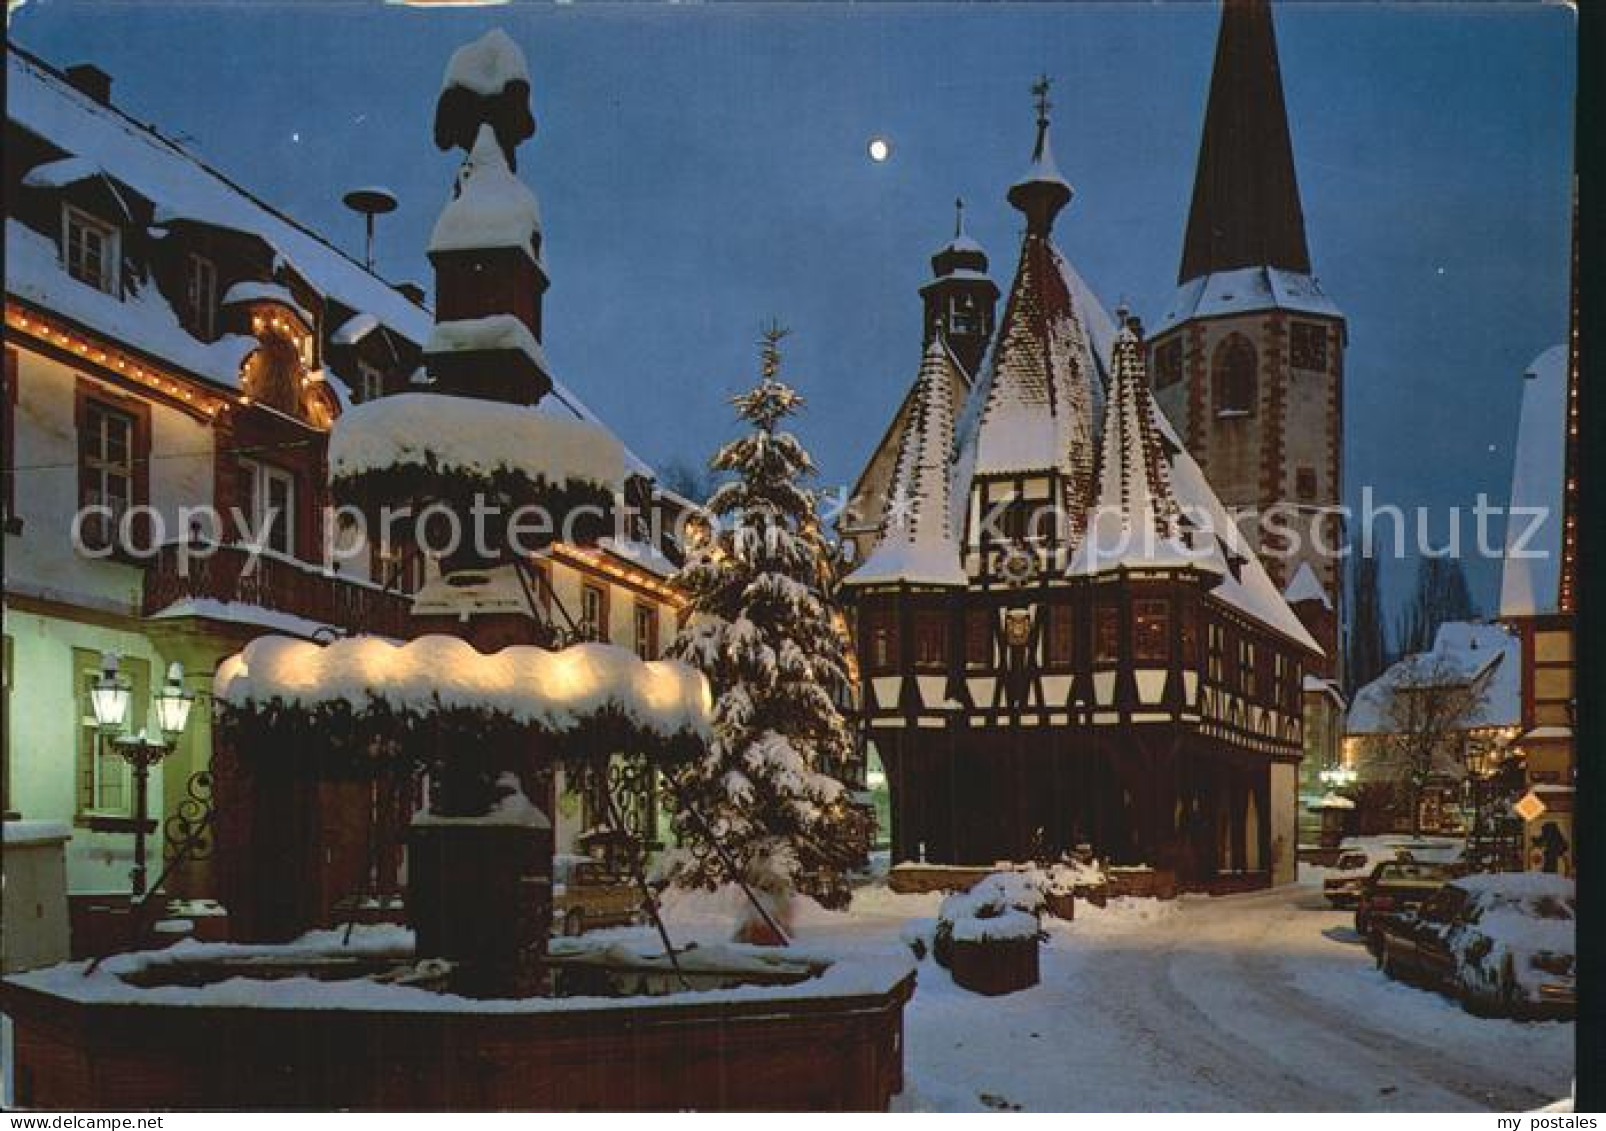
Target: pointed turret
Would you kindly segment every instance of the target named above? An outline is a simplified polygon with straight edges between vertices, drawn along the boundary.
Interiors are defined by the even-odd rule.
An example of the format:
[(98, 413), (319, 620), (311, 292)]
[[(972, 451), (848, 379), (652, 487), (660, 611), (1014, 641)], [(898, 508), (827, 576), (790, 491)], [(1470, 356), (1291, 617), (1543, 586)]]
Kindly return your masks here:
[(1269, 0), (1227, 0), (1224, 4), (1191, 206), (1178, 279), (1179, 284), (1213, 273), (1254, 266), (1273, 267), (1305, 275), (1311, 272)]
[(1044, 75), (1032, 87), (1037, 109), (1037, 134), (1030, 165), (1025, 175), (1008, 190), (1008, 201), (1026, 216), (1028, 233), (1047, 237), (1057, 215), (1072, 199), (1073, 189), (1059, 171), (1053, 156), (1049, 135), (1049, 111), (1053, 108), (1049, 98), (1050, 80)]
[(1073, 572), (1134, 565), (1188, 565), (1194, 558), (1185, 541), (1179, 503), (1172, 484), (1169, 458), (1149, 388), (1140, 323), (1123, 308), (1117, 311), (1118, 330), (1112, 349), (1111, 380), (1104, 420), (1098, 493), (1089, 533), (1078, 552)]
[(1046, 82), (1036, 84), (1038, 127), (1031, 175), (1009, 189), (1010, 202), (1027, 216), (1027, 227), (1016, 272), (990, 357), (967, 405), (961, 455), (966, 488), (984, 478), (1016, 480), (1021, 475), (1051, 476), (1069, 526), (1062, 534), (1072, 546), (1080, 536), (1082, 515), (1091, 495), (1094, 451), (1093, 434), (1098, 374), (1072, 272), (1052, 243), (1050, 230), (1055, 216), (1070, 198), (1070, 187), (1054, 172), (1048, 144)]
[(939, 335), (927, 343), (885, 508), (881, 538), (862, 566), (846, 579), (845, 584), (864, 585), (900, 582), (924, 585), (963, 586), (967, 582), (952, 524), (951, 503), (955, 389), (963, 380), (957, 362)]

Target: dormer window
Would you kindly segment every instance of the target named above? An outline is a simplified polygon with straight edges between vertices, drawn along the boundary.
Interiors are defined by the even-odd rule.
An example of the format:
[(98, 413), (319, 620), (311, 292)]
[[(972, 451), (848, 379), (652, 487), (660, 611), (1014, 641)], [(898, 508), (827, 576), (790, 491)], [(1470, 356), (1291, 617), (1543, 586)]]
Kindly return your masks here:
[(69, 205), (63, 205), (63, 255), (66, 268), (71, 277), (108, 294), (118, 295), (118, 274), (120, 266), (119, 234), (115, 227)]
[(186, 303), (190, 326), (197, 337), (210, 342), (216, 339), (217, 290), (216, 285), (216, 268), (212, 260), (196, 254), (190, 254), (187, 259), (186, 274)]
[(358, 397), (360, 402), (365, 403), (384, 396), (384, 372), (366, 361), (358, 360)]

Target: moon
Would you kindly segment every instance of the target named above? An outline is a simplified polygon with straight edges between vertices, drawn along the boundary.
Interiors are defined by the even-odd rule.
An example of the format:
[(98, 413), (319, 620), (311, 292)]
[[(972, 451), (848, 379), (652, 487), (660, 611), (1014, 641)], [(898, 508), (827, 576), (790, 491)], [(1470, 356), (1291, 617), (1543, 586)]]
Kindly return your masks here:
[(891, 153), (891, 146), (886, 138), (879, 136), (875, 136), (870, 139), (867, 146), (868, 155), (873, 162), (880, 163), (887, 161)]

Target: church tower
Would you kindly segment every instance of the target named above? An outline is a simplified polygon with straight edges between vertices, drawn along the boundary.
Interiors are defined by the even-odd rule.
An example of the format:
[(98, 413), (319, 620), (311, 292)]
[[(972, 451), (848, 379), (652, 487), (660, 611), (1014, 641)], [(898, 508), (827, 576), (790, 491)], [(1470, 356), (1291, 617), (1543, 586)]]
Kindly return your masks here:
[[(1240, 524), (1280, 588), (1296, 582), (1310, 599), (1309, 572), (1327, 600), (1302, 603), (1308, 609), (1335, 608), (1342, 590), (1338, 553), (1345, 532), (1336, 509), (1342, 500), (1342, 403), (1346, 320), (1324, 293), (1312, 271), (1284, 101), (1271, 9), (1267, 0), (1225, 0), (1175, 296), (1150, 337), (1150, 368), (1157, 400), (1227, 507), (1247, 515)], [(1332, 664), (1337, 656), (1337, 617), (1322, 617), (1312, 627)]]

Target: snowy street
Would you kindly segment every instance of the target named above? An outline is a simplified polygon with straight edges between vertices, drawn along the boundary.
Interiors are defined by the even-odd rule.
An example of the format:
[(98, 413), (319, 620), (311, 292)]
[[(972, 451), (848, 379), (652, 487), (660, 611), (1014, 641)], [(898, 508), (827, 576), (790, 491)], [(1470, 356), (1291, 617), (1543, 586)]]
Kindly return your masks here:
[[(947, 972), (928, 958), (919, 966), (919, 984), (906, 1016), (907, 1088), (895, 1106), (915, 1110), (1183, 1110), (1517, 1110), (1537, 1107), (1569, 1093), (1575, 1028), (1571, 1023), (1522, 1024), (1474, 1017), (1446, 998), (1385, 979), (1351, 930), (1351, 913), (1329, 909), (1314, 886), (1300, 885), (1250, 895), (1170, 902), (1118, 901), (1103, 911), (1079, 902), (1074, 924), (1051, 920), (1039, 986), (1007, 997), (985, 998), (956, 988)], [(901, 896), (876, 888), (860, 890), (851, 915), (814, 914), (798, 925), (799, 941), (855, 948), (899, 947), (899, 933), (908, 919), (935, 915), (940, 896)], [(681, 907), (677, 935), (703, 934), (714, 922)]]

